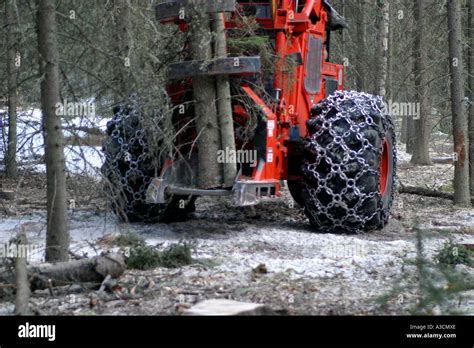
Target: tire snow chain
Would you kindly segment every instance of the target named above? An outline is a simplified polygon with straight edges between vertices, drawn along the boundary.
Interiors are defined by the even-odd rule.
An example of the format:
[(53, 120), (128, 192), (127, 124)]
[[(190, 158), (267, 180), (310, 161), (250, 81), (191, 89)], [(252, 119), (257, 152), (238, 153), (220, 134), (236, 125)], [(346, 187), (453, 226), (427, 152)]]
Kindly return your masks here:
[[(347, 230), (347, 220), (358, 226), (362, 226), (376, 215), (378, 211), (369, 216), (361, 216), (357, 211), (367, 199), (376, 198), (381, 201), (383, 196), (378, 192), (363, 193), (357, 184), (358, 180), (370, 173), (379, 177), (380, 173), (363, 158), (363, 153), (368, 149), (375, 152), (380, 158), (382, 151), (382, 141), (379, 148), (375, 148), (362, 132), (373, 125), (378, 121), (381, 122), (378, 133), (382, 140), (384, 136), (380, 129), (386, 129), (387, 120), (382, 116), (380, 120), (374, 120), (368, 111), (373, 111), (384, 114), (382, 98), (363, 93), (353, 92), (336, 92), (314, 108), (324, 110), (315, 118), (309, 121), (316, 131), (311, 131), (311, 136), (306, 140), (305, 147), (314, 154), (315, 162), (306, 161), (305, 166), (311, 174), (311, 181), (315, 182), (314, 187), (306, 185), (308, 198), (312, 204), (305, 206), (316, 222), (319, 220), (318, 215), (323, 214), (330, 219), (334, 229)], [(342, 114), (340, 106), (350, 101), (354, 105), (349, 109), (343, 111), (350, 113), (361, 113), (365, 120), (357, 123)], [(351, 160), (357, 160), (361, 168), (353, 179), (345, 175), (351, 164)], [(327, 182), (334, 178), (344, 181), (340, 193), (335, 193)], [(341, 197), (351, 192), (354, 197), (358, 197), (358, 202), (350, 209)], [(334, 163), (330, 153), (338, 148), (343, 148), (344, 157), (340, 163)], [(357, 152), (351, 149), (346, 142), (349, 138), (354, 137), (364, 145)], [(318, 165), (325, 160), (331, 169), (329, 174), (322, 175), (317, 171)], [(323, 190), (331, 197), (329, 204), (324, 204), (318, 199), (318, 195)], [(342, 218), (336, 218), (328, 211), (334, 208), (344, 209), (346, 214), (341, 214)], [(337, 124), (345, 124), (349, 125), (341, 137), (343, 129)], [(329, 133), (332, 139), (326, 144)], [(356, 228), (354, 232), (362, 232), (361, 229)], [(320, 140), (325, 139), (323, 147)]]

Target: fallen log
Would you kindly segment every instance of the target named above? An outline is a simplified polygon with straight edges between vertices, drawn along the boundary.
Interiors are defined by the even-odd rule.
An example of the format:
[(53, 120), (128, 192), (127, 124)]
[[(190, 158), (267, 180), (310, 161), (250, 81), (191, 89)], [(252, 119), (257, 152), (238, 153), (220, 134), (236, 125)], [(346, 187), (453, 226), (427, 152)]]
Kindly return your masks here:
[[(117, 278), (121, 276), (125, 270), (125, 257), (121, 254), (110, 253), (90, 258), (52, 264), (44, 264), (31, 266), (27, 268), (27, 273), (31, 291), (49, 289), (53, 287), (57, 287), (80, 283), (94, 283), (99, 287), (109, 274), (113, 278)], [(0, 271), (0, 283), (9, 284), (15, 284), (15, 275), (6, 268), (3, 273)]]
[(52, 286), (54, 287), (68, 285), (75, 283), (96, 283), (100, 285), (109, 274), (113, 278), (117, 278), (122, 275), (125, 269), (125, 259), (123, 255), (111, 253), (89, 259), (74, 260), (67, 262), (63, 262), (52, 264), (45, 264), (37, 266), (33, 266), (28, 269), (30, 277), (31, 290), (46, 289)]
[(435, 164), (454, 164), (454, 158), (452, 157), (434, 157), (433, 159), (432, 157), (432, 162)]
[(398, 192), (402, 194), (411, 194), (424, 196), (429, 197), (440, 198), (444, 199), (453, 200), (454, 198), (454, 194), (433, 190), (426, 188), (420, 187), (406, 186), (400, 185), (398, 189)]
[[(398, 188), (398, 193), (403, 194), (410, 194), (428, 197), (439, 198), (453, 201), (454, 199), (454, 193), (448, 193), (421, 187), (405, 186), (400, 184)], [(474, 197), (471, 197), (471, 201), (473, 205), (474, 203)]]
[(0, 200), (11, 201), (15, 200), (15, 193), (16, 192), (12, 191), (2, 190), (4, 191), (0, 191)]

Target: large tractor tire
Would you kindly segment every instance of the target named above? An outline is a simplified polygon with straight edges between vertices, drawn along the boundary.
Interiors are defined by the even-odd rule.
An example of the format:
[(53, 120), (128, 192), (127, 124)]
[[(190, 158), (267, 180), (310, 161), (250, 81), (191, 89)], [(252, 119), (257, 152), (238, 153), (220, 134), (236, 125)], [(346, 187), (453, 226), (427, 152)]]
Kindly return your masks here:
[(306, 214), (311, 224), (318, 232), (337, 233), (349, 233), (368, 232), (380, 229), (387, 224), (394, 196), (396, 172), (396, 154), (394, 126), (390, 116), (386, 114), (382, 98), (359, 92), (337, 92), (312, 109), (312, 117), (307, 123), (309, 136), (304, 140), (305, 151), (303, 168), (304, 186), (301, 192)]
[[(105, 161), (101, 171), (107, 180), (105, 189), (112, 209), (117, 216), (123, 221), (132, 223), (143, 222), (149, 223), (179, 221), (185, 219), (188, 214), (194, 211), (195, 197), (171, 196), (167, 198), (167, 204), (146, 204), (146, 191), (153, 177), (160, 176), (161, 170), (160, 149), (152, 149), (147, 139), (147, 133), (144, 129), (143, 119), (136, 107), (130, 106), (123, 108), (115, 108), (114, 117), (107, 125), (107, 138), (104, 144)], [(155, 147), (159, 147), (162, 142), (159, 127), (154, 128)]]
[(288, 189), (294, 201), (299, 205), (303, 207), (305, 204), (305, 202), (302, 195), (302, 192), (305, 186), (304, 182), (298, 181), (289, 181), (291, 180), (287, 181)]

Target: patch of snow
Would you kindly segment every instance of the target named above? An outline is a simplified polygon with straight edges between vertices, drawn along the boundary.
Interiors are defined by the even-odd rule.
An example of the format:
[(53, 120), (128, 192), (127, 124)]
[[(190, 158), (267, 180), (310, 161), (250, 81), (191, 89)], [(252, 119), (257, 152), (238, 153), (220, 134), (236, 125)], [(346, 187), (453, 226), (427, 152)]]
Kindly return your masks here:
[(7, 316), (12, 315), (14, 314), (15, 306), (13, 303), (5, 303), (4, 305), (3, 303), (1, 307), (0, 305), (0, 316)]
[[(205, 251), (201, 256), (220, 254), (220, 257), (225, 257), (227, 261), (219, 266), (220, 270), (240, 273), (256, 267), (263, 262), (269, 271), (275, 273), (293, 270), (295, 278), (305, 277), (318, 278), (331, 278), (337, 276), (361, 280), (369, 277), (368, 272), (372, 270), (376, 271), (382, 268), (387, 268), (389, 264), (394, 264), (390, 273), (398, 273), (401, 259), (404, 253), (413, 249), (414, 243), (407, 241), (383, 242), (368, 241), (355, 236), (323, 235), (277, 229), (249, 231), (226, 241), (220, 241), (214, 244), (207, 241), (197, 249)], [(236, 245), (246, 245), (251, 247), (253, 243), (257, 244), (266, 241), (257, 251), (248, 252), (243, 248), (236, 248)]]
[(400, 164), (409, 163), (411, 159), (412, 156), (405, 151), (405, 146), (402, 144), (398, 143), (397, 146), (397, 155), (398, 163)]
[[(44, 155), (44, 139), (41, 131), (42, 113), (40, 109), (33, 109), (25, 111), (18, 112), (18, 141), (17, 160), (23, 164), (23, 168), (39, 172), (45, 172), (46, 169), (44, 164), (40, 163)], [(100, 147), (78, 146), (66, 146), (65, 151), (66, 168), (69, 172), (75, 174), (82, 174), (94, 177), (100, 176), (99, 171), (104, 159)], [(105, 130), (107, 123), (110, 119), (96, 115), (85, 117), (77, 117), (67, 121), (63, 121), (64, 133), (65, 137), (70, 137), (74, 135), (82, 137), (87, 134), (83, 131), (79, 130), (75, 131), (71, 131), (67, 129), (72, 127), (77, 129), (81, 127)], [(5, 152), (8, 134), (7, 119), (6, 110), (0, 111), (0, 118), (2, 118), (0, 125), (0, 161), (4, 160), (3, 156)]]

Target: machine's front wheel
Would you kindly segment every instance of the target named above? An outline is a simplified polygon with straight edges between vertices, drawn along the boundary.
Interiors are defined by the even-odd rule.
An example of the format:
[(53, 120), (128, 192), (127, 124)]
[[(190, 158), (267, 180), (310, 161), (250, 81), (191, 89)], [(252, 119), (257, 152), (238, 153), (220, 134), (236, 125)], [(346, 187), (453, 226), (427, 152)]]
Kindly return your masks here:
[[(187, 214), (194, 211), (195, 197), (174, 196), (169, 197), (166, 204), (147, 204), (146, 199), (146, 192), (152, 178), (160, 174), (161, 166), (158, 151), (152, 149), (147, 139), (147, 134), (144, 130), (142, 117), (136, 107), (131, 106), (126, 108), (116, 108), (114, 118), (107, 125), (107, 138), (104, 144), (103, 149), (105, 156), (105, 162), (102, 168), (103, 175), (107, 179), (106, 186), (106, 192), (113, 211), (124, 222), (166, 222), (184, 219)], [(154, 133), (159, 147), (160, 140), (159, 128)]]
[(396, 153), (394, 127), (390, 116), (386, 114), (382, 98), (359, 92), (337, 92), (312, 109), (312, 117), (307, 123), (309, 136), (304, 140), (305, 150), (303, 169), (304, 185), (302, 195), (306, 214), (316, 231), (334, 233), (346, 233), (367, 232), (383, 228), (388, 221), (395, 189), (396, 165)]

